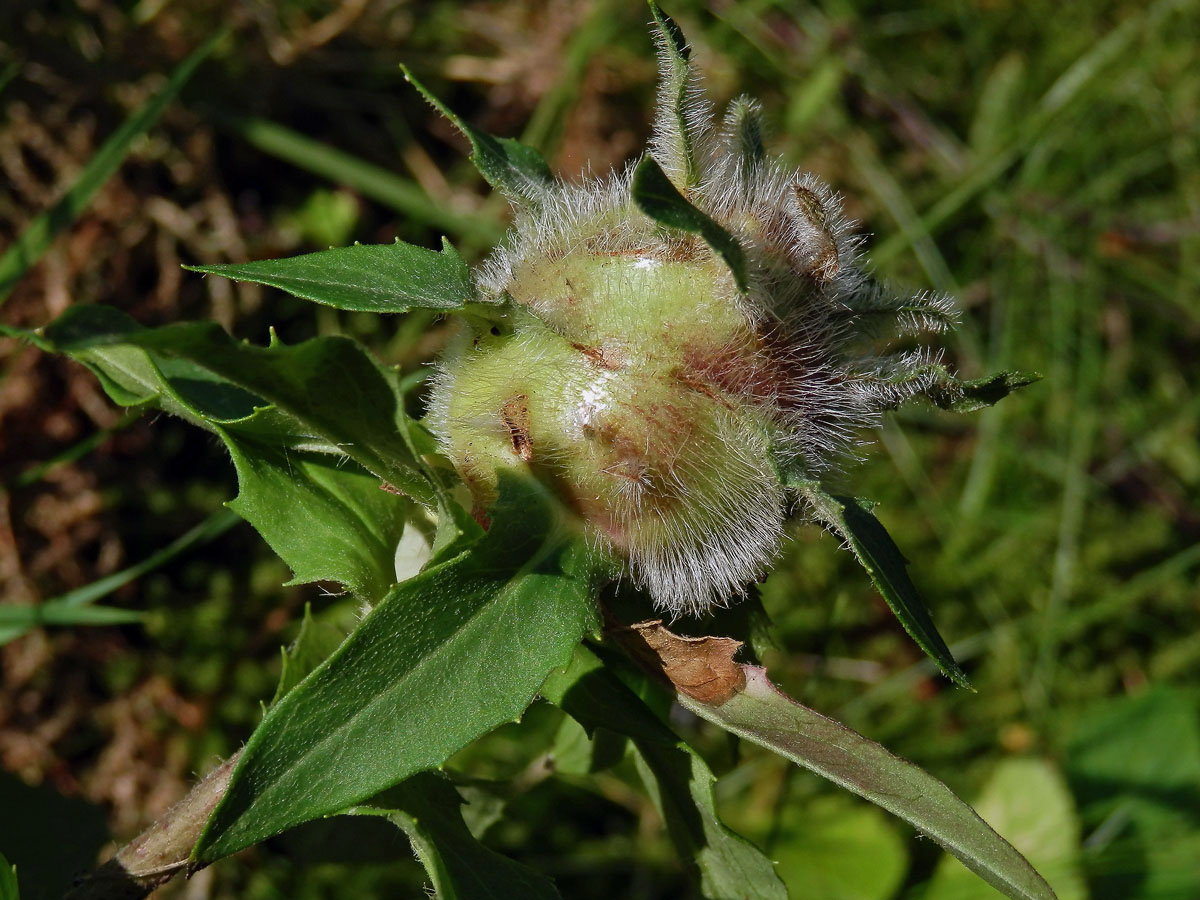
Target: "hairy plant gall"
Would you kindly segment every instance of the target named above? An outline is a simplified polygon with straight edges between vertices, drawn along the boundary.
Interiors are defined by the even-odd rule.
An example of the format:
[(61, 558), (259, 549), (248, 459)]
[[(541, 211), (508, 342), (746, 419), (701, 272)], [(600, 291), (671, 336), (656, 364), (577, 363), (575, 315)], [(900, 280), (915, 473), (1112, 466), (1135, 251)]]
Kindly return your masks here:
[[(925, 352), (880, 353), (877, 338), (881, 333), (944, 328), (951, 315), (942, 297), (893, 297), (856, 267), (858, 245), (832, 192), (812, 176), (792, 172), (763, 153), (757, 104), (737, 99), (718, 128), (692, 74), (683, 40), (669, 20), (659, 22), (660, 94), (649, 159), (621, 174), (577, 184), (554, 182), (531, 201), (516, 199), (513, 230), (476, 276), (481, 294), (498, 312), (465, 328), (440, 361), (428, 419), (470, 492), (479, 518), (496, 495), (498, 470), (521, 467), (551, 485), (585, 524), (594, 541), (625, 561), (631, 578), (665, 611), (699, 613), (735, 597), (766, 571), (780, 549), (789, 504), (782, 472), (801, 471), (816, 477), (846, 459), (863, 428), (875, 424), (880, 413), (929, 388), (936, 361)], [(640, 176), (649, 167), (667, 180), (696, 227), (673, 227), (648, 204)]]

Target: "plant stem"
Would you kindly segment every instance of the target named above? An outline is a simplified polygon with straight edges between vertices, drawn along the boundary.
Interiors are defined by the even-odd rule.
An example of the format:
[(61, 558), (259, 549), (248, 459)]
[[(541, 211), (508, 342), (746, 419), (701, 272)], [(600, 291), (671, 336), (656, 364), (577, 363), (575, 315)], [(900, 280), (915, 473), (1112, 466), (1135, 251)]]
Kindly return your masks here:
[(188, 869), (190, 853), (210, 815), (226, 791), (231, 773), (240, 755), (239, 751), (215, 769), (159, 819), (132, 841), (123, 847), (106, 863), (79, 879), (66, 894), (64, 900), (141, 900), (180, 872)]

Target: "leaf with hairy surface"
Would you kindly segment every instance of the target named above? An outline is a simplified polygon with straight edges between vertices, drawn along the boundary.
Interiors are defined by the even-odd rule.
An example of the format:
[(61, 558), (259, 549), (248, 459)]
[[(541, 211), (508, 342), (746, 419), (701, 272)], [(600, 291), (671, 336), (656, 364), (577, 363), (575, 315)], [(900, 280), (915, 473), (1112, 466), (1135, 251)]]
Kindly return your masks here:
[(490, 531), (454, 556), (395, 586), (333, 655), (274, 706), (247, 743), (224, 800), (214, 814), (193, 853), (193, 861), (205, 864), (298, 824), (358, 804), (414, 774), (439, 765), (478, 736), (521, 715), (550, 670), (567, 662), (575, 645), (595, 623), (590, 561), (581, 541), (560, 522), (557, 504), (535, 482), (505, 477)]

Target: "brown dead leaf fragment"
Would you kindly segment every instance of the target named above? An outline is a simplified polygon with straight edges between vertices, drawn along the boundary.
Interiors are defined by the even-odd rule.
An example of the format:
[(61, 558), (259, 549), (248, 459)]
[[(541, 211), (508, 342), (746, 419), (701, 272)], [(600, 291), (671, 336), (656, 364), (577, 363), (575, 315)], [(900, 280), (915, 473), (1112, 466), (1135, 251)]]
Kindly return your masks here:
[(682, 693), (704, 704), (719, 706), (744, 689), (746, 684), (745, 668), (733, 659), (743, 643), (732, 638), (711, 636), (693, 637), (676, 635), (663, 626), (661, 620), (650, 620), (624, 628), (615, 635), (639, 663), (662, 674)]

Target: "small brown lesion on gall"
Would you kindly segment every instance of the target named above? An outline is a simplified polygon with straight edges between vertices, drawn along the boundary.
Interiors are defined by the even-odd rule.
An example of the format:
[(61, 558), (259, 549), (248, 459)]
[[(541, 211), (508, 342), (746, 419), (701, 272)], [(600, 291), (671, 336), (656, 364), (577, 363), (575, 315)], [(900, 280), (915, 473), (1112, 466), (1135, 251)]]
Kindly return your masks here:
[(612, 353), (601, 347), (594, 347), (576, 342), (570, 342), (571, 347), (582, 354), (593, 364), (610, 371), (615, 371), (621, 368), (621, 364)]
[(501, 419), (508, 433), (514, 454), (524, 461), (529, 463), (533, 458), (533, 451), (528, 395), (519, 394), (506, 401), (502, 406), (500, 412)]
[(379, 484), (379, 488), (387, 493), (399, 496), (407, 496), (404, 491), (385, 481), (384, 481)]
[(711, 636), (695, 637), (677, 635), (668, 630), (660, 620), (650, 620), (625, 627), (609, 621), (609, 632), (639, 664), (648, 670), (664, 677), (681, 693), (707, 705), (719, 706), (746, 688), (745, 669), (733, 659), (743, 643), (732, 638)]

